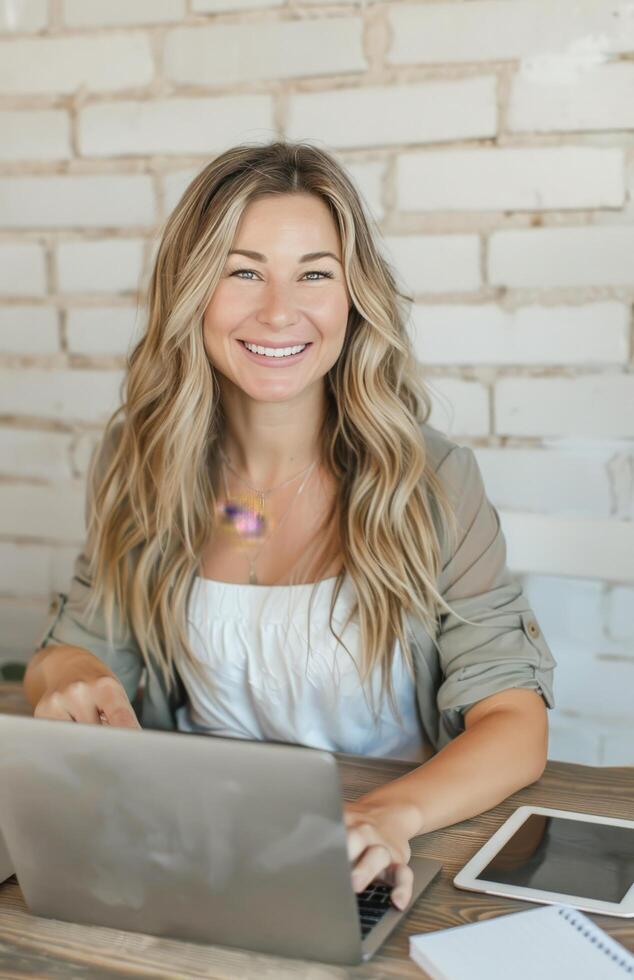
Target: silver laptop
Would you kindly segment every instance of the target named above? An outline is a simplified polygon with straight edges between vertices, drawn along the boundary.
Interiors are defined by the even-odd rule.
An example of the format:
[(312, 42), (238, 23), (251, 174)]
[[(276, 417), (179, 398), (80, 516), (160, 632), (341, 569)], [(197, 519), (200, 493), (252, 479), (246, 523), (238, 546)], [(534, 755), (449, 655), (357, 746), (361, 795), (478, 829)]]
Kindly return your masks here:
[(414, 880), (412, 902), (403, 912), (391, 905), (389, 887), (375, 882), (358, 896), (352, 886), (337, 761), (330, 752), (305, 746), (149, 730), (144, 731), (15, 716), (0, 716), (0, 829), (26, 902), (33, 914), (192, 941), (242, 947), (271, 954), (352, 965), (370, 958), (443, 866), (437, 861), (411, 857)]

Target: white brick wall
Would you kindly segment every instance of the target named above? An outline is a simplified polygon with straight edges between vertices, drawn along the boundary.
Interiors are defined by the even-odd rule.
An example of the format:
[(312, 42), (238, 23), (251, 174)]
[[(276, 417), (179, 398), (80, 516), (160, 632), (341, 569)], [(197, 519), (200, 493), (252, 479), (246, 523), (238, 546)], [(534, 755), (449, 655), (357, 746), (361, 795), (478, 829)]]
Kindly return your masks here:
[(57, 252), (58, 286), (61, 291), (69, 293), (117, 293), (137, 291), (142, 268), (145, 243), (142, 239), (122, 239), (81, 240), (59, 244)]
[(0, 295), (15, 296), (38, 296), (46, 293), (47, 283), (46, 263), (44, 249), (38, 244), (12, 242), (0, 243)]
[(278, 79), (360, 73), (366, 69), (367, 62), (362, 49), (362, 18), (354, 16), (305, 20), (262, 20), (255, 31), (251, 23), (176, 28), (167, 33), (165, 42), (164, 59), (166, 79), (179, 85), (223, 86), (274, 78)]
[(70, 133), (70, 116), (65, 110), (15, 110), (13, 111), (0, 111), (0, 131), (2, 135), (0, 142), (0, 160), (15, 161), (38, 159), (43, 160), (65, 160), (71, 156)]
[(379, 145), (449, 141), (461, 139), (494, 137), (496, 130), (496, 81), (494, 77), (484, 77), (379, 86), (374, 85), (329, 91), (304, 93), (289, 96), (286, 135), (293, 139), (315, 139), (336, 148), (375, 147)]
[(24, 0), (0, 6), (0, 659), (28, 656), (43, 626), (50, 593), (67, 589), (83, 531), (85, 480), (91, 453), (109, 414), (120, 402), (126, 355), (145, 329), (145, 295), (160, 228), (192, 177), (216, 154), (241, 141), (267, 141), (278, 134), (323, 145), (347, 168), (382, 236), (377, 242), (403, 291), (414, 298), (408, 328), (433, 400), (431, 423), (474, 451), (506, 534), (509, 565), (519, 576), (557, 660), (556, 709), (551, 715), (550, 757), (594, 764), (634, 764), (631, 698), (634, 664), (634, 24), (628, 0), (576, 0), (575, 10), (543, 0), (457, 0), (453, 2), (300, 0)]
[(66, 333), (69, 352), (96, 355), (116, 355), (125, 356), (134, 340), (139, 339), (143, 332), (144, 326), (140, 312), (134, 306), (76, 307), (68, 310), (66, 322)]
[(106, 176), (74, 176), (44, 177), (0, 177), (0, 224), (8, 228), (52, 228), (152, 226), (156, 217), (152, 180), (146, 175)]
[(39, 95), (68, 94), (83, 89), (109, 92), (146, 86), (153, 80), (154, 66), (149, 38), (143, 34), (130, 32), (99, 36), (78, 36), (6, 40), (0, 41), (0, 93), (23, 95)]
[(0, 353), (35, 354), (47, 354), (56, 353), (59, 349), (59, 336), (58, 317), (54, 308), (42, 306), (0, 306)]
[(623, 303), (606, 301), (574, 306), (564, 304), (547, 307), (527, 305), (510, 312), (492, 303), (473, 305), (453, 303), (442, 306), (429, 303), (417, 305), (413, 311), (414, 327), (412, 333), (417, 355), (422, 362), (444, 364), (488, 364), (597, 365), (603, 363), (625, 365), (629, 357), (630, 323), (631, 309)]
[(45, 27), (47, 23), (48, 5), (48, 0), (21, 0), (21, 3), (3, 3), (0, 7), (0, 33), (35, 32)]
[(179, 154), (217, 153), (231, 142), (238, 141), (246, 126), (273, 130), (273, 104), (269, 95), (246, 95), (212, 98), (174, 98), (167, 100), (100, 103), (89, 106), (79, 114), (79, 145), (82, 155), (111, 157), (116, 155)]
[[(625, 199), (624, 152), (617, 149), (568, 146), (560, 147), (436, 151), (403, 155), (397, 160), (397, 207), (401, 210), (423, 211), (554, 210), (623, 206)], [(575, 181), (570, 180), (570, 171), (575, 170)]]
[(566, 53), (581, 38), (597, 34), (601, 52), (612, 53), (631, 51), (634, 47), (634, 25), (631, 19), (617, 14), (627, 9), (624, 3), (590, 0), (575, 0), (574, 15), (566, 4), (557, 5), (545, 0), (514, 0), (511, 4), (495, 0), (469, 0), (456, 4), (455, 9), (445, 3), (395, 4), (389, 8), (389, 20), (393, 38), (388, 60), (390, 64), (437, 64), (461, 62), (483, 62), (524, 59), (546, 55), (553, 51)]
[(107, 5), (101, 0), (63, 0), (63, 17), (65, 24), (71, 27), (91, 27), (144, 24), (155, 24), (181, 21), (186, 11), (185, 0), (108, 0)]

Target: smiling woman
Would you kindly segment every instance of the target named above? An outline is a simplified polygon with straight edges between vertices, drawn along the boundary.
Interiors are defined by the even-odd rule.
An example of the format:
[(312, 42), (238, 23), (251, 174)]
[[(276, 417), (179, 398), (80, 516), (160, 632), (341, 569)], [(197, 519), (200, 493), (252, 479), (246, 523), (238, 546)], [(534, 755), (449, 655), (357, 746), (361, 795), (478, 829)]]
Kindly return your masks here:
[(409, 838), (488, 808), (540, 774), (546, 759), (546, 705), (553, 707), (551, 677), (554, 660), (510, 571), (498, 515), (487, 499), (474, 455), (427, 424), (432, 405), (407, 335), (408, 303), (380, 249), (354, 183), (331, 155), (307, 144), (278, 141), (262, 146), (236, 146), (217, 157), (192, 181), (165, 225), (150, 283), (147, 328), (128, 359), (125, 402), (109, 421), (91, 464), (86, 501), (87, 537), (69, 590), (54, 613), (25, 677), (26, 692), (38, 716), (136, 726), (131, 706), (144, 665), (148, 671), (139, 715), (143, 725), (299, 743), (334, 750), (428, 761), (409, 774), (346, 806), (351, 861), (356, 862), (356, 889), (382, 873), (396, 885), (395, 900), (406, 899), (411, 888)]

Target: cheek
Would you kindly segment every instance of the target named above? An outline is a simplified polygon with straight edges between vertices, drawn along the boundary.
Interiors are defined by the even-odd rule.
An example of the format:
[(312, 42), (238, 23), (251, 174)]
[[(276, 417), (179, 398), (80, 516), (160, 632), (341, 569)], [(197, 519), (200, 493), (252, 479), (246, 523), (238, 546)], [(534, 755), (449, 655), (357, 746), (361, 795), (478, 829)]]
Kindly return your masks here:
[(323, 299), (320, 305), (314, 309), (315, 316), (323, 326), (325, 332), (330, 336), (334, 338), (338, 338), (340, 334), (345, 333), (349, 312), (348, 302), (346, 297), (343, 293), (339, 295), (333, 295)]

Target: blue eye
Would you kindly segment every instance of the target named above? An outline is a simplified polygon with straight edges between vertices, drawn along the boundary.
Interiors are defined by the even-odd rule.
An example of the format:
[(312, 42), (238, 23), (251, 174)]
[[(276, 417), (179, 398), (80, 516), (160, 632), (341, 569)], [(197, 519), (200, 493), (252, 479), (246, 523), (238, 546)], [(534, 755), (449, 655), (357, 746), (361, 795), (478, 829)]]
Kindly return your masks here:
[[(334, 278), (334, 273), (315, 270), (307, 272), (303, 275), (315, 275), (330, 279)], [(230, 274), (232, 276), (236, 276), (241, 277), (241, 273), (251, 273), (256, 274), (254, 270), (246, 269), (239, 269)], [(310, 281), (316, 281), (315, 279)]]

